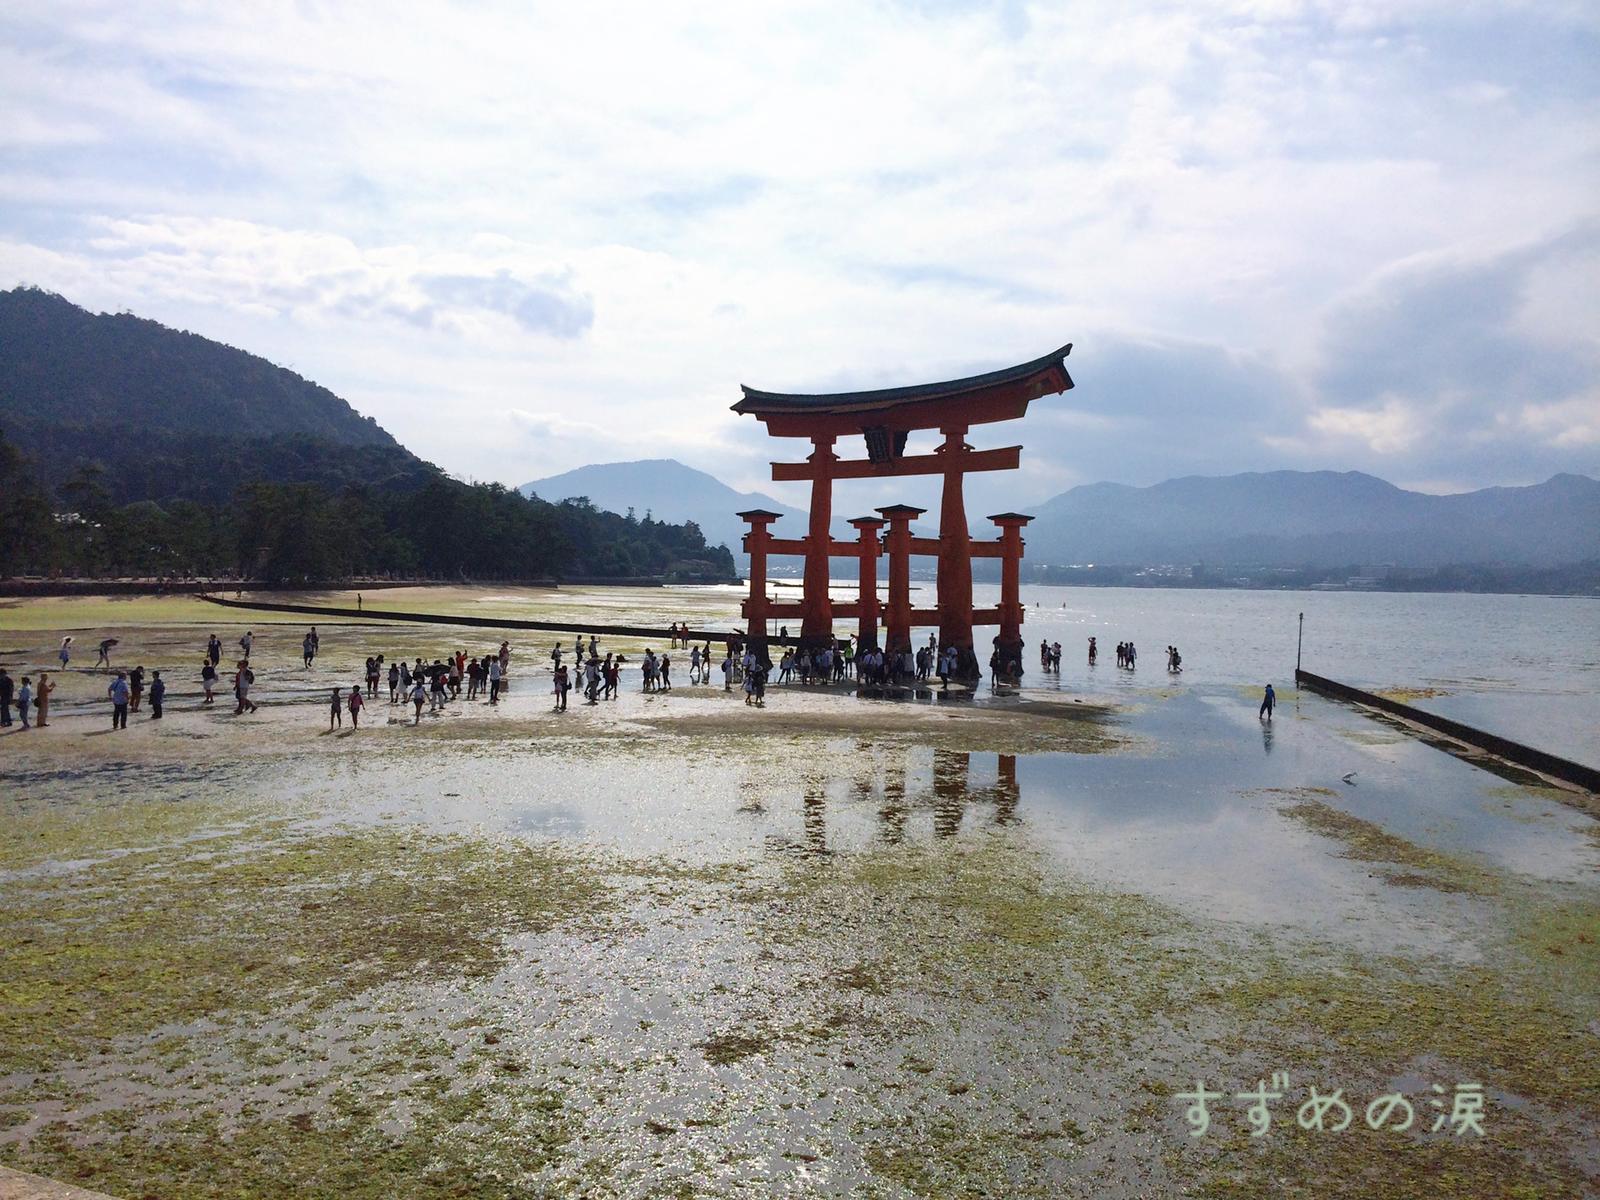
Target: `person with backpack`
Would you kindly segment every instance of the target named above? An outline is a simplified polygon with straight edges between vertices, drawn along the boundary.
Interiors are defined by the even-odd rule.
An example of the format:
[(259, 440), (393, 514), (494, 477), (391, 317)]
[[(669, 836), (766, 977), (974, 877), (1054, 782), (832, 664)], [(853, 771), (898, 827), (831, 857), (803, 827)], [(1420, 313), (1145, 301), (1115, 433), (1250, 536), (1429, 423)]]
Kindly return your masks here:
[(258, 706), (249, 699), (249, 690), (254, 681), (254, 676), (247, 659), (239, 662), (234, 681), (234, 688), (237, 700), (235, 715), (241, 715), (247, 708), (252, 713), (256, 712)]
[(201, 680), (204, 691), (204, 705), (214, 704), (214, 691), (218, 675), (215, 664), (209, 656), (203, 660), (201, 672)]
[(34, 704), (36, 715), (35, 728), (45, 728), (48, 724), (48, 712), (51, 695), (58, 685), (50, 681), (47, 674), (41, 671), (38, 679)]

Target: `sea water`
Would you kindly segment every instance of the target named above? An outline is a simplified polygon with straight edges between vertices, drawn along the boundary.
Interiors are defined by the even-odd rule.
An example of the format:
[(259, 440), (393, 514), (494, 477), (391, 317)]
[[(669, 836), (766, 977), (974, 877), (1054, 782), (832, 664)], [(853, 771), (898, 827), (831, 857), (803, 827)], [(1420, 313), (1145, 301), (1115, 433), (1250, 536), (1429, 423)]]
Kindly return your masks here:
[[(1258, 690), (1270, 681), (1281, 692), (1293, 687), (1300, 613), (1305, 615), (1301, 662), (1306, 670), (1368, 690), (1407, 689), (1440, 693), (1406, 700), (1419, 707), (1586, 764), (1600, 766), (1600, 598), (1509, 595), (1024, 586), (1027, 683), (1038, 683), (1038, 644), (1043, 638), (1063, 645), (1061, 686), (1098, 694), (1136, 687), (1166, 676), (1166, 645), (1175, 644), (1182, 655), (1183, 682), (1228, 683)], [(1136, 673), (1116, 670), (1115, 645), (1130, 639), (1139, 650)], [(998, 586), (976, 585), (973, 598), (978, 608), (998, 603)], [(1087, 638), (1097, 637), (1100, 662), (1092, 674), (1086, 666)], [(978, 630), (980, 658), (985, 658), (990, 630)]]

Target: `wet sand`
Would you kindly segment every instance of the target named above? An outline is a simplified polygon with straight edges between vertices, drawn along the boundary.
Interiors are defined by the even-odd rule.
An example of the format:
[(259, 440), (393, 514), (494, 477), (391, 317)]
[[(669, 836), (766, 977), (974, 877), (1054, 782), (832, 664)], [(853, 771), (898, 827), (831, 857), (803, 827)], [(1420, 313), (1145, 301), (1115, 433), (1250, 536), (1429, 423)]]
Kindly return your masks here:
[[(1600, 824), (1553, 790), (1497, 777), (1322, 699), (1289, 695), (1265, 729), (1247, 693), (1194, 679), (1131, 684), (1110, 702), (1034, 676), (1021, 696), (882, 702), (819, 689), (773, 688), (761, 712), (718, 687), (690, 688), (684, 658), (673, 694), (643, 696), (632, 673), (618, 702), (551, 713), (546, 653), (513, 635), (513, 687), (506, 705), (457, 704), (414, 725), (380, 698), (359, 731), (326, 732), (326, 693), (372, 652), (443, 655), (457, 634), (376, 620), (321, 627), (323, 654), (309, 673), (298, 662), (301, 622), (256, 621), (259, 713), (237, 717), (175, 693), (165, 718), (111, 734), (102, 674), (68, 675), (51, 729), (0, 736), (6, 838), (0, 848), (0, 1162), (122, 1196), (963, 1195), (1578, 1195), (1599, 1185)], [(0, 609), (0, 662), (46, 663), (64, 627), (96, 631), (122, 617), (118, 661), (183, 673), (213, 624), (229, 647), (243, 627), (163, 601), (65, 601), (66, 610)], [(677, 610), (693, 624), (730, 613), (717, 588), (591, 598), (620, 621)], [(1474, 1081), (1488, 1096), (1484, 1138), (1432, 1132), (1434, 1091)], [(1312, 1085), (1358, 1102), (1343, 1133), (1300, 1129), (1294, 1117)], [(1282, 1070), (1291, 1077), (1268, 1136), (1253, 1138), (1238, 1094)], [(1415, 1129), (1369, 1129), (1365, 1103), (1399, 1089), (1416, 1105)], [(464, 591), (431, 599), (511, 616), (547, 602)], [(1199, 1079), (1216, 1092), (1206, 1136), (1191, 1137), (1183, 1099)], [(490, 630), (457, 638), (469, 652), (499, 644)]]

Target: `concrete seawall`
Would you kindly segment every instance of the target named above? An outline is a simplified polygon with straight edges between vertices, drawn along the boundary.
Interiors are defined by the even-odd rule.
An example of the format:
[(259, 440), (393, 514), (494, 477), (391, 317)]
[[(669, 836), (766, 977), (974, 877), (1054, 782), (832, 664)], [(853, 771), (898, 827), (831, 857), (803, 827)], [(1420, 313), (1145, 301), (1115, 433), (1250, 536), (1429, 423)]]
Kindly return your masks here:
[(1298, 668), (1295, 673), (1296, 683), (1318, 693), (1385, 712), (1487, 752), (1499, 758), (1600, 795), (1600, 770), (1525, 745), (1453, 720)]

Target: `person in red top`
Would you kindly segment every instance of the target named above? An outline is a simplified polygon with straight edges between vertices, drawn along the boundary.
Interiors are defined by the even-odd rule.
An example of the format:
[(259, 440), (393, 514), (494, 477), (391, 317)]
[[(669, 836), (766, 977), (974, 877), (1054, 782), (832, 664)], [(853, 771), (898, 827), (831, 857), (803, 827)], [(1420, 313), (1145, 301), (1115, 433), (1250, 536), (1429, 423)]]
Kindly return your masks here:
[(364, 703), (361, 688), (353, 685), (348, 698), (348, 708), (352, 723), (352, 728), (359, 728), (359, 713)]

